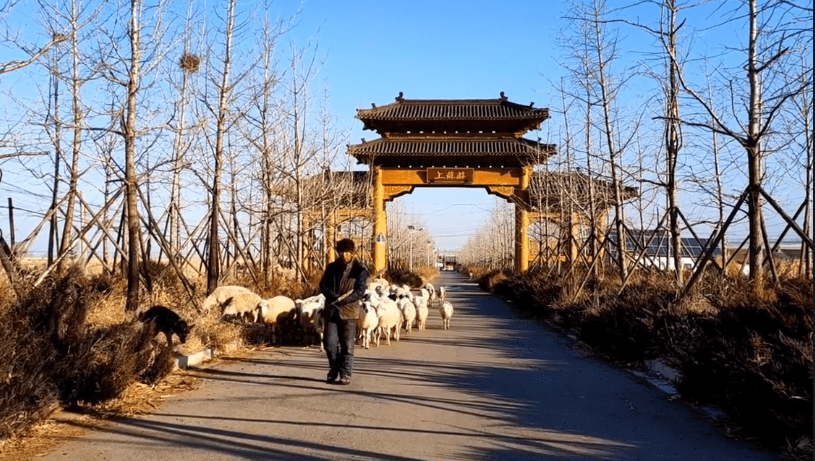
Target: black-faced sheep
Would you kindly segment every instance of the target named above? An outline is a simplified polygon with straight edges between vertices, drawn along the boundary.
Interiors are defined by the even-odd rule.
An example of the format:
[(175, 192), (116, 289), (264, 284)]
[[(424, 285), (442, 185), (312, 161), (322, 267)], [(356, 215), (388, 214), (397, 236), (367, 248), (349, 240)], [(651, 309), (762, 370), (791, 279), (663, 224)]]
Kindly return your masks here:
[(403, 316), (396, 302), (387, 298), (380, 301), (375, 307), (379, 321), (378, 327), (375, 334), (376, 340), (376, 345), (379, 346), (380, 335), (384, 334), (388, 345), (390, 345), (390, 338), (393, 333), (395, 341), (399, 341)]
[(372, 337), (379, 325), (379, 318), (376, 310), (370, 301), (364, 301), (360, 313), (357, 323), (358, 328), (362, 341), (362, 345), (365, 349), (369, 348)]

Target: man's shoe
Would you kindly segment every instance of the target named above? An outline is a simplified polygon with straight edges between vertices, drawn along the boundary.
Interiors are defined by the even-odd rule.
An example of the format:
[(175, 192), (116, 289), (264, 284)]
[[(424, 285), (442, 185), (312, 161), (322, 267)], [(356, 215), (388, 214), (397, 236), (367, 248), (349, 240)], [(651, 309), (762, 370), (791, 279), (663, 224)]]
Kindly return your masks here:
[(349, 385), (351, 382), (351, 378), (347, 376), (340, 377), (339, 384), (344, 385)]
[(326, 383), (328, 384), (332, 384), (336, 381), (338, 377), (338, 373), (334, 372), (329, 372), (326, 379)]

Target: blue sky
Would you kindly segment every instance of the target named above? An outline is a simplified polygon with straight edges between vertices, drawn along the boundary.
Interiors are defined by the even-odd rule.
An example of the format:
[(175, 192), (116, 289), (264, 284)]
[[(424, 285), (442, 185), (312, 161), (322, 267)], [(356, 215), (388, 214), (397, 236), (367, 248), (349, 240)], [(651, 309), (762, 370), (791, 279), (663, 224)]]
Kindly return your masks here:
[[(313, 34), (326, 58), (319, 81), (329, 90), (331, 106), (340, 126), (350, 126), (349, 143), (359, 143), (361, 138), (371, 140), (377, 138), (376, 132), (364, 131), (354, 117), (356, 109), (391, 103), (401, 90), (407, 99), (497, 99), (502, 90), (511, 101), (527, 104), (534, 101), (536, 107), (550, 107), (551, 80), (558, 81), (560, 70), (554, 61), (560, 2), (530, 1), (364, 1), (338, 2), (327, 0), (305, 0), (296, 35), (304, 36)], [(458, 249), (488, 217), (496, 199), (481, 189), (417, 188), (412, 194), (395, 199), (410, 219), (415, 218), (431, 232), (440, 250)], [(527, 137), (533, 139), (542, 134), (530, 132)]]
[[(336, 119), (335, 129), (347, 134), (346, 143), (359, 143), (361, 138), (375, 139), (378, 134), (363, 130), (355, 117), (356, 109), (391, 103), (400, 91), (408, 99), (490, 99), (504, 92), (510, 101), (549, 108), (552, 116), (537, 132), (526, 133), (527, 138), (560, 145), (558, 135), (561, 124), (562, 97), (555, 87), (566, 74), (561, 66), (564, 52), (558, 45), (567, 5), (561, 2), (515, 0), (509, 1), (395, 0), (363, 1), (305, 0), (294, 30), (282, 39), (301, 49), (310, 39), (319, 46), (317, 53), (324, 62), (310, 90), (316, 100), (327, 90), (331, 115)], [(440, 250), (457, 249), (487, 221), (498, 199), (479, 189), (417, 188), (412, 194), (398, 198), (392, 203), (432, 234)], [(722, 40), (744, 41), (744, 31), (737, 22), (709, 30), (702, 27), (713, 22), (720, 23), (721, 10), (710, 16), (699, 10), (692, 10), (686, 31), (693, 31), (694, 53), (715, 56), (724, 50)], [(642, 51), (655, 51), (654, 41), (629, 27), (622, 28), (620, 65), (612, 73), (647, 57)], [(641, 77), (623, 96), (621, 121), (640, 107), (658, 109), (658, 105), (647, 106), (651, 82)], [(28, 91), (30, 76), (28, 70), (0, 76), (3, 91), (11, 91), (15, 96), (37, 100), (37, 93)], [(21, 8), (34, 9), (34, 3), (19, 3), (11, 27), (17, 25), (24, 33), (41, 33), (32, 14)], [(0, 187), (0, 200), (31, 185), (30, 179), (20, 183), (7, 170)], [(291, 17), (297, 6), (297, 2), (277, 0), (267, 8), (271, 19)], [(683, 211), (692, 220), (708, 210), (683, 192)], [(194, 5), (207, 13), (211, 22), (217, 22), (214, 13), (223, 3), (211, 0)], [(258, 2), (239, 2), (244, 12), (242, 20), (257, 20)], [(16, 216), (18, 235), (28, 233), (35, 224)], [(635, 14), (643, 13), (643, 21), (651, 21), (657, 10), (652, 4)], [(786, 205), (794, 211), (804, 194), (793, 188), (793, 200)], [(730, 159), (735, 165), (744, 164), (743, 153), (736, 149)], [(743, 177), (733, 180), (733, 189), (743, 188)], [(25, 202), (25, 194), (18, 203), (33, 209), (37, 205)], [(731, 3), (705, 3), (707, 9)], [(631, 2), (609, 1), (611, 8)], [(43, 209), (47, 208), (47, 190), (41, 199)], [(686, 151), (692, 152), (694, 140), (688, 139)], [(0, 61), (22, 58), (6, 54)], [(659, 154), (652, 149), (652, 161)], [(643, 139), (645, 146), (654, 140)], [(654, 111), (643, 116), (652, 118)]]

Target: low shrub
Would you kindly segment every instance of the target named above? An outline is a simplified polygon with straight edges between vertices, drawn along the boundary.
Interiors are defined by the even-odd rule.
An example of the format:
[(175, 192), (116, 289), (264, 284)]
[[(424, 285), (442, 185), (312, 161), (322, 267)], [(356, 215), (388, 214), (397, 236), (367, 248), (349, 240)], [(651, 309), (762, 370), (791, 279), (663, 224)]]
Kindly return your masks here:
[(417, 288), (423, 286), (424, 282), (421, 276), (413, 272), (396, 269), (388, 269), (385, 274), (385, 279), (390, 281), (391, 284), (401, 285), (405, 284), (413, 288)]
[(166, 351), (157, 353), (149, 346), (150, 336), (140, 323), (131, 320), (100, 326), (90, 324), (87, 320), (89, 312), (105, 291), (100, 292), (99, 280), (87, 279), (77, 271), (71, 271), (64, 275), (50, 278), (35, 288), (29, 289), (21, 299), (9, 305), (0, 315), (0, 328), (4, 329), (0, 343), (0, 364), (3, 380), (0, 384), (0, 440), (22, 433), (45, 417), (57, 407), (76, 407), (82, 404), (94, 404), (117, 397), (134, 381), (153, 383), (171, 371), (174, 364), (172, 354)]
[[(650, 359), (660, 358), (678, 367), (682, 375), (678, 388), (683, 398), (694, 402), (721, 406), (745, 435), (774, 448), (811, 447), (813, 387), (813, 309), (813, 288), (811, 280), (796, 278), (786, 279), (757, 292), (744, 277), (722, 277), (712, 271), (706, 274), (693, 294), (681, 300), (677, 299), (678, 287), (672, 275), (656, 272), (635, 274), (624, 288), (612, 272), (589, 277), (576, 271), (533, 271), (521, 274), (496, 271), (483, 272), (479, 282), (483, 287), (514, 301), (516, 306), (576, 333), (582, 341), (607, 358), (624, 363), (641, 363)], [(584, 281), (582, 290), (575, 281)]]

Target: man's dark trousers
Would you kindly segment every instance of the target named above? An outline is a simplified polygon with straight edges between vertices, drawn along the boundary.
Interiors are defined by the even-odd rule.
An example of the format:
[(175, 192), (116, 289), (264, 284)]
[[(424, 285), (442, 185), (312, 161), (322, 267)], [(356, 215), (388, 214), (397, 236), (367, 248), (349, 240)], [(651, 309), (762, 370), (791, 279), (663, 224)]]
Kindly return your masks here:
[(324, 341), (324, 345), (329, 362), (331, 374), (335, 376), (346, 377), (352, 377), (354, 357), (354, 345), (356, 334), (356, 319), (345, 320), (341, 319), (337, 310), (333, 308), (333, 313), (327, 320), (325, 326)]

